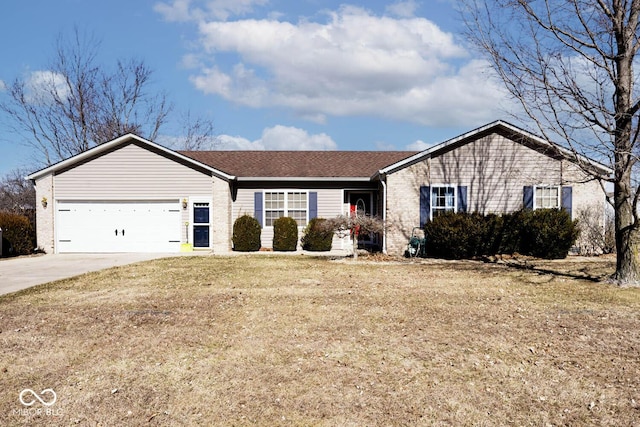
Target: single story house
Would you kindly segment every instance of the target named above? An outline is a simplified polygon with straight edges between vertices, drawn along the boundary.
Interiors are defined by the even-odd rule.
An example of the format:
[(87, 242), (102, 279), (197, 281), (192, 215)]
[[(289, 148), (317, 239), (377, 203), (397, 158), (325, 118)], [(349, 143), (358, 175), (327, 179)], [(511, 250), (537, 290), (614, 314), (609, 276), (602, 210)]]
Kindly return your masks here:
[[(362, 212), (381, 217), (387, 226), (383, 235), (361, 241), (362, 245), (375, 246), (390, 254), (402, 254), (413, 229), (445, 211), (509, 212), (522, 208), (563, 207), (575, 218), (580, 210), (589, 208), (604, 220), (605, 194), (594, 176), (611, 174), (611, 170), (599, 163), (558, 148), (541, 138), (503, 121), (496, 121), (420, 152), (376, 151), (175, 151), (132, 134), (125, 135), (29, 175), (37, 190), (37, 244), (48, 253), (83, 252), (178, 252), (182, 243), (191, 243), (196, 249), (224, 253), (232, 250), (232, 230), (235, 219), (244, 214), (254, 215), (262, 226), (262, 246), (271, 247), (274, 220), (284, 215), (296, 219), (301, 233), (310, 219)], [(352, 247), (348, 237), (340, 239), (335, 237), (334, 248), (347, 250)]]

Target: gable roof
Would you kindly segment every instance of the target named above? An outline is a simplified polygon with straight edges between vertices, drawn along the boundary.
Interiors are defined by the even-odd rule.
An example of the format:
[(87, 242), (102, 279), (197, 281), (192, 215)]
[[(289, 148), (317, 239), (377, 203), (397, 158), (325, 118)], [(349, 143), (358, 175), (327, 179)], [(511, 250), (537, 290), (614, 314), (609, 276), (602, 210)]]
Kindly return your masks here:
[(353, 180), (368, 180), (382, 168), (400, 161), (417, 153), (406, 151), (179, 151), (184, 155), (197, 161), (236, 177), (240, 180), (273, 180), (281, 178), (308, 180), (336, 179)]
[(604, 175), (609, 175), (613, 173), (613, 170), (607, 166), (582, 155), (578, 155), (567, 149), (563, 148), (527, 131), (502, 120), (498, 120), (431, 147), (421, 152), (381, 169), (378, 173), (381, 175), (394, 172), (430, 157), (435, 157), (447, 151), (492, 133), (497, 133), (505, 135), (514, 141), (554, 158), (563, 158), (590, 169), (597, 173)]
[(172, 150), (133, 134), (127, 134), (107, 142), (96, 146), (88, 150), (47, 167), (28, 175), (27, 179), (34, 180), (40, 177), (66, 169), (82, 162), (86, 161), (124, 145), (135, 143), (157, 152), (168, 157), (172, 158), (198, 168), (203, 169), (225, 180), (231, 180), (236, 177), (225, 173)]

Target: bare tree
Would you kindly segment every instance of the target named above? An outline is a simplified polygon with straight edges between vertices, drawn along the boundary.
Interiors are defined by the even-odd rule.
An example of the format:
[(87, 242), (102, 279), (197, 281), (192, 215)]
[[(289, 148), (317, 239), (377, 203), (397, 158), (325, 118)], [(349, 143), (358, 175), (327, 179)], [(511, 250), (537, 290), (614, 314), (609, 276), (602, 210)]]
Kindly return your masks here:
[(193, 151), (207, 149), (211, 149), (217, 142), (214, 133), (215, 128), (212, 121), (202, 116), (193, 117), (191, 111), (187, 111), (182, 117), (183, 136), (180, 138), (180, 142), (176, 148), (187, 151)]
[(141, 60), (118, 61), (115, 71), (111, 71), (97, 63), (100, 42), (81, 33), (76, 28), (71, 38), (58, 37), (54, 58), (48, 70), (32, 73), (29, 78), (18, 78), (8, 85), (5, 99), (0, 100), (0, 109), (9, 119), (10, 129), (22, 137), (23, 142), (34, 148), (38, 156), (37, 161), (48, 165), (86, 150), (128, 132), (134, 132), (149, 139), (155, 139), (170, 110), (165, 94), (152, 95), (149, 91), (152, 72)]
[(4, 211), (23, 216), (27, 218), (31, 225), (31, 241), (36, 242), (35, 228), (36, 214), (35, 216), (36, 206), (36, 200), (35, 189), (31, 183), (23, 178), (29, 173), (24, 169), (17, 168), (10, 171), (0, 179), (0, 211)]
[(35, 211), (35, 190), (32, 184), (24, 178), (29, 173), (24, 169), (17, 168), (10, 171), (0, 179), (0, 210), (2, 210), (26, 216), (28, 212)]
[(360, 236), (372, 235), (384, 232), (384, 224), (381, 218), (374, 216), (367, 215), (363, 213), (354, 213), (350, 215), (340, 215), (328, 220), (324, 221), (321, 226), (323, 230), (331, 230), (340, 238), (351, 236), (353, 244), (353, 256), (356, 260), (358, 255), (357, 250)]
[[(617, 262), (614, 280), (622, 284), (640, 284), (638, 201), (638, 184), (633, 178), (638, 158), (638, 127), (640, 104), (633, 65), (640, 47), (639, 27), (640, 13), (640, 0), (465, 0), (464, 15), (470, 40), (485, 53), (493, 68), (510, 93), (521, 105), (526, 115), (545, 138), (558, 143), (578, 154), (608, 163), (614, 172), (612, 177), (598, 177), (603, 184), (608, 181), (613, 183), (613, 197), (608, 199), (614, 208)], [(580, 163), (587, 172), (594, 173), (587, 161)]]

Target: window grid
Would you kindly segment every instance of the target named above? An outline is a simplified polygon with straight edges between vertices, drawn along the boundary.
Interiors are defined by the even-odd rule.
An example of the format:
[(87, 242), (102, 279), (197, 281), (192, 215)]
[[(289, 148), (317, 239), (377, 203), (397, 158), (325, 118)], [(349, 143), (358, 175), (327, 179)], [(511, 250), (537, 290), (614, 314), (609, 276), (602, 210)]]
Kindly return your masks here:
[(273, 226), (273, 222), (278, 218), (286, 216), (291, 217), (297, 222), (298, 226), (307, 226), (308, 196), (307, 192), (265, 192), (265, 226)]
[(432, 186), (431, 203), (431, 211), (434, 218), (443, 213), (448, 212), (455, 212), (455, 187), (451, 186)]
[(535, 188), (535, 209), (554, 208), (559, 208), (559, 187), (555, 186), (539, 186)]

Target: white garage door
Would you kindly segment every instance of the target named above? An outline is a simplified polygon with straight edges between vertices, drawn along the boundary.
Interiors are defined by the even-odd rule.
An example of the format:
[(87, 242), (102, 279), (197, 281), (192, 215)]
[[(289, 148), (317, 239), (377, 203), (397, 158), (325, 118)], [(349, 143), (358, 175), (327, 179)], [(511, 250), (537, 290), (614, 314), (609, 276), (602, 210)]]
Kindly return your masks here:
[(58, 202), (56, 216), (56, 235), (57, 251), (61, 253), (66, 252), (176, 252), (180, 251), (181, 225), (180, 201), (128, 202), (76, 202)]

